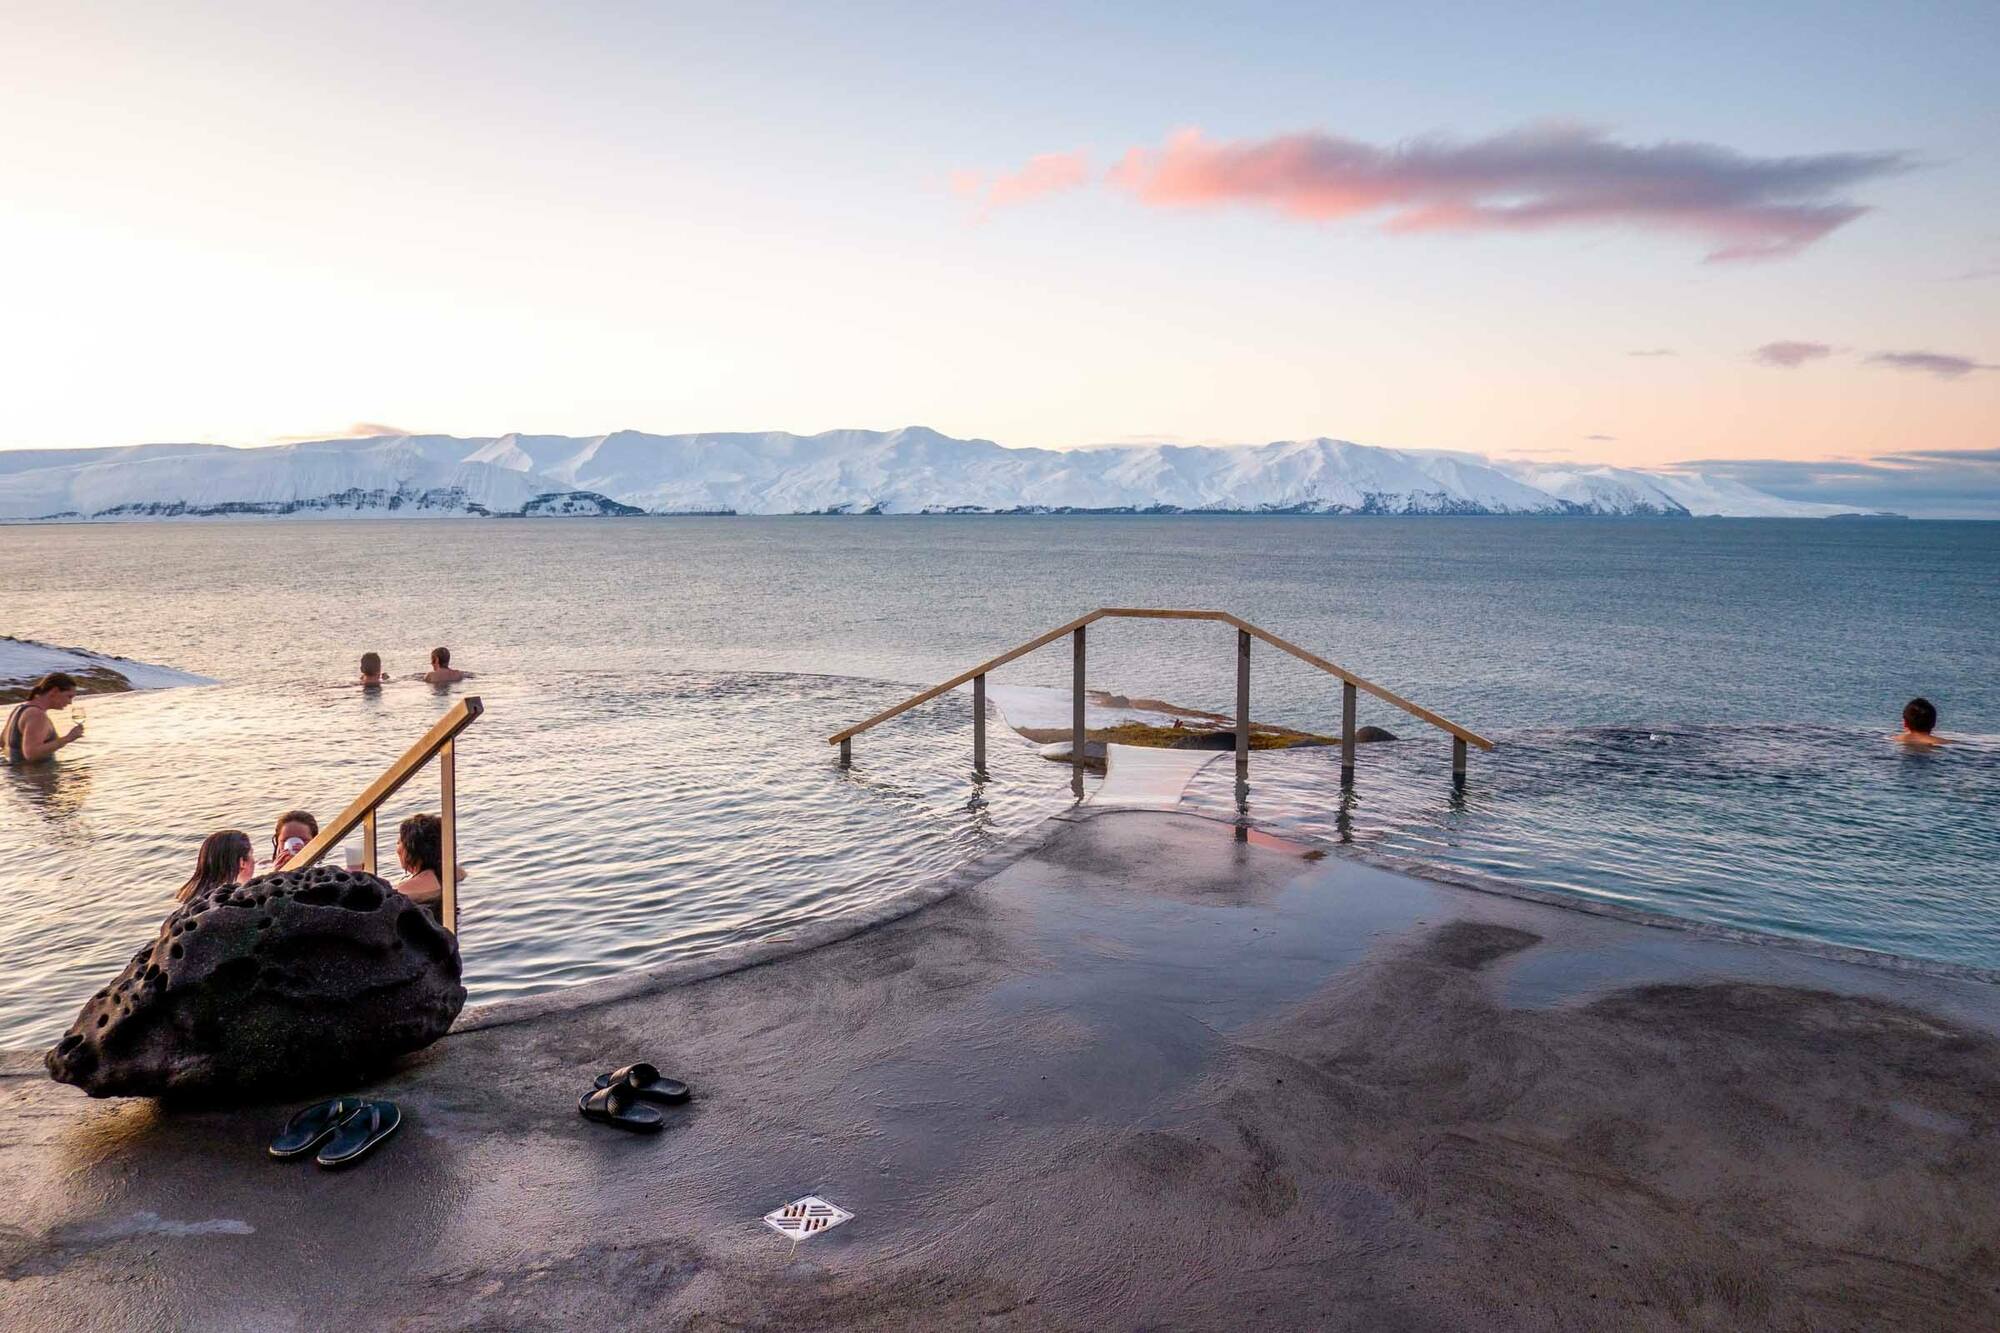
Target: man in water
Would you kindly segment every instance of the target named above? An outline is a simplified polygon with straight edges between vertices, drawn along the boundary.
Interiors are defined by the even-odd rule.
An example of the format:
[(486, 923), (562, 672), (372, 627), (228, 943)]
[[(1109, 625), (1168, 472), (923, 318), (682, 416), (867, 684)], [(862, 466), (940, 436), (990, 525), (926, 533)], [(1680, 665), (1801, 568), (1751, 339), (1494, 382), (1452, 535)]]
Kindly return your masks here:
[(380, 655), (372, 651), (363, 654), (360, 659), (360, 684), (364, 687), (379, 687), (386, 682)]
[(441, 646), (433, 649), (430, 656), (431, 668), (420, 678), (431, 684), (445, 684), (458, 682), (468, 678), (470, 674), (450, 667), (451, 654), (447, 647)]
[(1897, 741), (1910, 746), (1934, 746), (1950, 743), (1944, 738), (1933, 735), (1938, 715), (1936, 707), (1927, 698), (1919, 697), (1909, 701), (1902, 713), (1903, 729), (1891, 738)]
[(58, 734), (48, 715), (49, 711), (66, 709), (77, 693), (77, 682), (66, 673), (56, 672), (43, 677), (31, 686), (27, 699), (10, 713), (0, 731), (0, 748), (9, 763), (32, 763), (47, 759), (83, 735), (82, 723), (74, 724), (67, 733)]

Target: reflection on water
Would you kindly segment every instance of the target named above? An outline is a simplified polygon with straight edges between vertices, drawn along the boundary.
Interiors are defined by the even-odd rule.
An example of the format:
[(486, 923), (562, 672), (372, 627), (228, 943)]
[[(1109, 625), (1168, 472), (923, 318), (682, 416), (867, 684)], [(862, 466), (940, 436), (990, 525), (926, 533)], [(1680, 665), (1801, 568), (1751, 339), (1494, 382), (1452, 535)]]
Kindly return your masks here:
[[(2000, 968), (2000, 818), (2000, 746), (1987, 737), (1924, 752), (1889, 742), (1880, 731), (1824, 727), (1659, 727), (1503, 732), (1500, 749), (1473, 757), (1463, 790), (1450, 783), (1449, 745), (1439, 734), (1415, 727), (1406, 741), (1359, 747), (1355, 789), (1339, 789), (1337, 749), (1259, 753), (1251, 803), (1260, 821), (1433, 864), (1657, 911), (1827, 942)], [(1188, 805), (1216, 814), (1229, 811), (1233, 793), (1211, 769), (1189, 787)]]
[[(92, 739), (56, 764), (7, 773), (10, 816), (0, 824), (0, 880), (12, 886), (12, 927), (0, 940), (0, 1048), (48, 1040), (158, 926), (203, 834), (221, 827), (249, 828), (262, 856), (272, 818), (293, 805), (330, 819), (465, 690), (480, 692), (488, 711), (458, 744), (462, 924), (467, 985), (476, 1001), (528, 994), (785, 930), (910, 887), (977, 856), (1069, 801), (1067, 773), (996, 727), (983, 782), (970, 774), (971, 720), (963, 698), (940, 699), (863, 738), (852, 770), (840, 771), (824, 720), (862, 718), (901, 698), (902, 686), (825, 677), (750, 673), (669, 673), (640, 677), (569, 673), (523, 680), (488, 676), (446, 690), (408, 681), (375, 692), (327, 684), (289, 697), (246, 686), (205, 687), (96, 700)], [(436, 775), (427, 769), (382, 810), (382, 860), (392, 866), (394, 829), (403, 816), (437, 805)]]
[(8, 795), (21, 823), (31, 831), (39, 828), (54, 848), (74, 848), (88, 843), (90, 829), (84, 817), (93, 778), (93, 767), (88, 759), (77, 755), (69, 762), (26, 765), (0, 765)]

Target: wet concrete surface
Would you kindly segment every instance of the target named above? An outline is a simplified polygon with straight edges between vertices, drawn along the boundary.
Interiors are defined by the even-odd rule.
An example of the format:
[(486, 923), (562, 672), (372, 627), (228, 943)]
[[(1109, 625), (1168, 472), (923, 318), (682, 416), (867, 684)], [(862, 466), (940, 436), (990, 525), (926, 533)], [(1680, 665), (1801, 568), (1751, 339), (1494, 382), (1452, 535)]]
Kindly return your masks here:
[[(288, 1106), (207, 1112), (90, 1101), (13, 1056), (0, 1069), (0, 1326), (10, 1328), (563, 1328), (607, 1322), (665, 1328), (2000, 1328), (2000, 992), (1980, 982), (1906, 975), (1497, 897), (1298, 851), (1186, 815), (1107, 813), (1076, 821), (983, 882), (903, 918), (799, 955), (656, 992), (543, 1008), (522, 1020), (458, 1033), (370, 1091), (399, 1100), (409, 1123), (374, 1159), (340, 1176), (263, 1155)], [(574, 1100), (599, 1070), (644, 1057), (696, 1085), (664, 1135), (641, 1139), (581, 1121)], [(808, 1192), (841, 1203), (857, 1220), (795, 1246), (758, 1223), (764, 1211)]]

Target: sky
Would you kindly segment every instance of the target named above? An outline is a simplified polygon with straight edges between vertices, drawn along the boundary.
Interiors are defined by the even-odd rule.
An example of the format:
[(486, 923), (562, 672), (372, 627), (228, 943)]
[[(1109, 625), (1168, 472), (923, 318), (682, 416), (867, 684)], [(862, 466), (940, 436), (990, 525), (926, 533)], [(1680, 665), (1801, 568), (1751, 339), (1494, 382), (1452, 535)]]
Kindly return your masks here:
[(1327, 435), (1381, 445), (1653, 467), (1696, 461), (1801, 498), (1928, 497), (1926, 513), (2000, 510), (2000, 5), (1977, 3), (1091, 5), (484, 3), (0, 3), (0, 449), (186, 440), (254, 444), (375, 429), (468, 434), (931, 427), (958, 436), (1054, 447), (1118, 441), (1253, 442)]

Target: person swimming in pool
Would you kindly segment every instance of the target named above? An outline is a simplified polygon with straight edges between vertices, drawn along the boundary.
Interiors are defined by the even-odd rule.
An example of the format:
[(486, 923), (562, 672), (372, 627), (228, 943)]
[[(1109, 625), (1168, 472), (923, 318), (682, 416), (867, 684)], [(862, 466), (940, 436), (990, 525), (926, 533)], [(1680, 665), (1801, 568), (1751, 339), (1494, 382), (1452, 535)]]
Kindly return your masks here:
[(66, 733), (58, 733), (47, 713), (68, 708), (73, 701), (78, 688), (76, 680), (62, 671), (42, 676), (31, 686), (26, 699), (9, 713), (0, 732), (0, 752), (10, 764), (34, 763), (47, 759), (82, 736), (83, 725), (75, 722)]
[(397, 855), (406, 876), (396, 887), (402, 893), (437, 917), (442, 907), (442, 824), (440, 816), (421, 812), (406, 819), (399, 826)]
[(178, 902), (186, 902), (202, 894), (249, 882), (255, 875), (254, 852), (248, 835), (238, 830), (221, 830), (207, 836), (199, 846), (195, 872), (175, 895)]
[(380, 655), (371, 651), (363, 654), (360, 659), (360, 675), (359, 684), (364, 688), (381, 686), (387, 682)]
[(1890, 738), (1908, 746), (1925, 747), (1949, 744), (1947, 739), (1933, 734), (1939, 715), (1934, 704), (1926, 698), (1920, 697), (1910, 700), (1902, 713), (1903, 729)]
[(319, 826), (315, 817), (309, 812), (302, 809), (284, 811), (277, 819), (273, 830), (270, 869), (276, 871), (284, 869), (294, 856), (319, 833)]
[(433, 649), (430, 656), (430, 669), (419, 678), (431, 684), (445, 684), (458, 682), (467, 679), (471, 674), (451, 667), (451, 654), (448, 647), (440, 646)]

